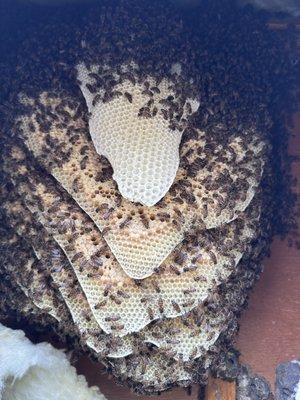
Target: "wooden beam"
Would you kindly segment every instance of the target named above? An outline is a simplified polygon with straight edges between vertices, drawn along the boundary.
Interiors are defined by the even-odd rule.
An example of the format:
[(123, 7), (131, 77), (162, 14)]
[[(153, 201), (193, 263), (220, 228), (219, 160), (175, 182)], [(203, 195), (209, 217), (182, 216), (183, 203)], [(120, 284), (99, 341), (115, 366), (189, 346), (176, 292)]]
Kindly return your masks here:
[(217, 379), (210, 377), (205, 391), (205, 400), (236, 400), (236, 383), (234, 382), (230, 382), (219, 379)]

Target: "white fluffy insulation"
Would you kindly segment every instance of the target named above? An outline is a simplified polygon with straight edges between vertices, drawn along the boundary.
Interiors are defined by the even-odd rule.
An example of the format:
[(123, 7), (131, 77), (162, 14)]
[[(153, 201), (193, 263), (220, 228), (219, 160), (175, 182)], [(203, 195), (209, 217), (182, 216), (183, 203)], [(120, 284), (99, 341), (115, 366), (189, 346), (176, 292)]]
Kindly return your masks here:
[(0, 400), (106, 400), (97, 387), (89, 387), (84, 377), (77, 374), (75, 368), (71, 366), (64, 352), (56, 349), (48, 343), (32, 344), (22, 330), (14, 330), (6, 327), (0, 324)]

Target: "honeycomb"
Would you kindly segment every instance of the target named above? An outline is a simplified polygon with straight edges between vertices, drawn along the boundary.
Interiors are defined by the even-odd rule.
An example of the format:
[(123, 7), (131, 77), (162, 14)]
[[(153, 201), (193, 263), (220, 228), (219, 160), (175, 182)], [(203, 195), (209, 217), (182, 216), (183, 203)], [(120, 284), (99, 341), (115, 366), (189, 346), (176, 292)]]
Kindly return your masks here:
[[(153, 77), (147, 77), (146, 81), (142, 83), (136, 81), (135, 71), (137, 66), (122, 66), (122, 72), (127, 74), (129, 78), (114, 86), (111, 95), (106, 95), (103, 86), (97, 87), (97, 80), (107, 81), (106, 75), (110, 72), (97, 65), (93, 65), (88, 69), (84, 63), (80, 63), (77, 67), (80, 86), (90, 112), (89, 123), (89, 130), (97, 152), (108, 159), (113, 169), (113, 178), (116, 182), (121, 195), (132, 202), (137, 202), (149, 207), (155, 205), (167, 193), (175, 178), (179, 163), (179, 147), (183, 131), (183, 127), (170, 128), (168, 119), (163, 112), (167, 113), (163, 102), (168, 98), (174, 98), (176, 94), (172, 87), (172, 82), (164, 78), (158, 85)], [(199, 106), (194, 99), (190, 113), (195, 112)], [(113, 79), (120, 82), (122, 75), (114, 72)], [(182, 118), (187, 118), (188, 113), (184, 104)]]
[[(181, 148), (181, 161), (174, 184), (164, 198), (154, 207), (137, 206), (121, 197), (113, 180), (111, 168), (104, 159), (99, 156), (87, 136), (87, 128), (82, 118), (79, 103), (71, 99), (62, 99), (50, 93), (42, 93), (37, 104), (31, 99), (22, 98), (22, 103), (31, 101), (33, 113), (21, 118), (21, 133), (28, 147), (53, 176), (58, 180), (79, 205), (93, 220), (101, 232), (120, 265), (128, 276), (135, 279), (143, 279), (152, 275), (172, 251), (182, 240), (193, 224), (200, 224), (204, 228), (213, 228), (233, 220), (247, 207), (254, 195), (262, 173), (264, 162), (263, 155), (267, 147), (264, 141), (250, 131), (246, 137), (234, 137), (228, 144), (208, 143), (203, 132), (197, 131), (197, 138), (186, 141)], [(40, 106), (40, 102), (50, 111), (46, 118)], [(55, 112), (56, 120), (50, 120)], [(42, 114), (46, 120), (41, 122)], [(211, 153), (208, 158), (207, 151)]]
[[(175, 381), (187, 381), (192, 378), (183, 366), (206, 356), (225, 330), (229, 320), (225, 311), (213, 316), (205, 311), (204, 302), (214, 305), (211, 294), (235, 272), (243, 256), (249, 249), (259, 230), (260, 204), (258, 188), (262, 173), (267, 146), (257, 133), (249, 131), (244, 137), (234, 136), (226, 143), (209, 142), (204, 132), (198, 131), (196, 136), (182, 143), (180, 164), (173, 184), (163, 199), (155, 206), (136, 205), (119, 195), (109, 163), (97, 153), (87, 134), (87, 128), (78, 103), (61, 99), (49, 93), (42, 93), (38, 101), (49, 109), (50, 120), (42, 121), (38, 103), (23, 97), (21, 102), (29, 101), (33, 113), (24, 116), (19, 120), (21, 137), (33, 155), (63, 187), (58, 189), (48, 177), (41, 176), (19, 146), (13, 145), (10, 150), (11, 158), (5, 161), (5, 168), (11, 179), (17, 193), (57, 247), (51, 252), (54, 256), (50, 263), (51, 277), (71, 314), (73, 322), (79, 330), (83, 343), (100, 357), (106, 357), (121, 366), (123, 359), (135, 357), (135, 348), (146, 349), (150, 345), (157, 349), (158, 358), (147, 367), (141, 367), (147, 384), (155, 379), (156, 363), (162, 363), (165, 357), (171, 360)], [(34, 245), (35, 251), (41, 258), (51, 251)], [(51, 115), (54, 111), (59, 118), (51, 121)], [(31, 228), (32, 222), (26, 230), (27, 237)], [(147, 355), (139, 361), (147, 363)], [(157, 261), (164, 248), (163, 257)], [(70, 202), (68, 195), (76, 201)]]
[[(118, 358), (130, 355), (133, 351), (133, 339), (128, 333), (135, 331), (139, 333), (138, 343), (151, 343), (170, 357), (178, 361), (186, 361), (204, 356), (207, 351), (217, 340), (224, 327), (224, 320), (220, 317), (201, 320), (201, 314), (198, 310), (199, 305), (217, 285), (227, 279), (246, 250), (249, 243), (257, 234), (254, 222), (259, 217), (259, 203), (255, 202), (236, 220), (217, 229), (214, 236), (211, 231), (207, 238), (200, 230), (200, 235), (186, 239), (186, 247), (179, 252), (172, 255), (169, 263), (164, 263), (165, 273), (161, 276), (147, 278), (148, 282), (156, 278), (157, 282), (148, 287), (143, 283), (137, 286), (138, 290), (134, 291), (134, 282), (131, 289), (125, 286), (109, 295), (104, 293), (109, 284), (115, 289), (121, 281), (119, 277), (114, 280), (114, 274), (99, 274), (99, 268), (93, 280), (89, 279), (86, 264), (83, 272), (80, 268), (81, 260), (93, 253), (94, 242), (90, 238), (97, 234), (95, 228), (84, 216), (80, 210), (75, 210), (61, 199), (59, 208), (53, 208), (58, 194), (45, 179), (41, 182), (36, 174), (31, 174), (20, 149), (13, 148), (12, 152), (18, 160), (18, 170), (10, 175), (16, 184), (21, 171), (28, 176), (28, 181), (21, 179), (17, 189), (29, 208), (48, 230), (64, 251), (77, 277), (79, 286), (72, 292), (69, 285), (62, 285), (62, 283), (73, 281), (63, 268), (54, 268), (53, 278), (61, 292), (76, 324), (85, 339), (85, 344), (98, 353), (111, 358)], [(121, 342), (115, 339), (113, 346), (104, 334), (93, 336), (97, 330), (97, 322), (106, 333), (123, 337)], [(108, 269), (113, 267), (116, 274), (118, 264), (105, 257), (103, 263), (97, 265)], [(143, 323), (131, 330), (132, 322), (136, 324), (142, 312), (149, 318)], [(65, 214), (74, 222), (64, 227), (63, 223)], [(155, 295), (157, 299), (156, 309), (149, 311), (149, 303), (153, 306)], [(222, 245), (226, 247), (228, 256), (224, 257), (221, 252)], [(43, 198), (42, 207), (33, 199)], [(97, 291), (101, 283), (102, 275), (106, 278), (102, 284), (101, 290)], [(148, 325), (153, 319), (158, 319), (158, 324)], [(195, 315), (186, 316), (189, 310), (195, 311)], [(71, 249), (68, 239), (72, 235), (73, 239)], [(96, 301), (102, 302), (99, 313)], [(119, 267), (119, 274), (126, 276), (123, 271)], [(34, 194), (29, 190), (30, 186), (35, 188)], [(44, 250), (37, 248), (37, 253), (41, 254)], [(180, 254), (188, 254), (182, 260)], [(89, 315), (91, 308), (95, 317)], [(74, 257), (83, 252), (83, 257)], [(117, 295), (123, 300), (120, 305)], [(72, 230), (68, 236), (68, 226)], [(177, 259), (178, 267), (173, 267)], [(106, 246), (104, 240), (100, 247)], [(80, 221), (83, 228), (79, 231)], [(158, 318), (155, 316), (154, 311), (158, 313)], [(167, 318), (159, 322), (159, 318)], [(110, 326), (109, 321), (115, 321)], [(113, 351), (108, 350), (112, 345)], [(83, 293), (79, 292), (82, 286)], [(88, 303), (84, 302), (86, 296)], [(23, 220), (29, 219), (23, 216)], [(169, 313), (169, 308), (173, 314)]]
[[(148, 211), (145, 206), (138, 206), (128, 227), (112, 226), (114, 207), (121, 213), (123, 207), (135, 207), (131, 202), (119, 196), (111, 175), (107, 180), (113, 189), (111, 196), (100, 203), (100, 191), (95, 193), (94, 178), (98, 171), (110, 167), (95, 151), (91, 142), (86, 139), (86, 127), (82, 118), (75, 129), (76, 140), (70, 141), (70, 121), (64, 127), (50, 126), (46, 132), (36, 109), (33, 115), (21, 118), (21, 136), (34, 157), (29, 159), (24, 148), (15, 142), (8, 149), (10, 156), (4, 159), (4, 168), (13, 186), (11, 197), (3, 205), (11, 227), (30, 244), (33, 259), (37, 261), (27, 265), (28, 273), (35, 278), (20, 286), (35, 306), (62, 322), (69, 319), (76, 328), (82, 344), (102, 360), (108, 360), (116, 375), (141, 384), (144, 388), (151, 387), (161, 390), (176, 382), (185, 386), (194, 380), (194, 360), (206, 360), (206, 368), (212, 360), (210, 353), (218, 344), (233, 322), (233, 316), (229, 306), (214, 311), (222, 302), (215, 294), (221, 284), (227, 283), (240, 267), (244, 256), (251, 251), (251, 243), (260, 233), (261, 199), (259, 185), (263, 169), (266, 145), (257, 134), (250, 132), (246, 150), (244, 137), (235, 136), (227, 143), (208, 143), (203, 132), (198, 131), (196, 137), (182, 143), (181, 159), (174, 183), (164, 199), (156, 206), (153, 220), (149, 217), (149, 225), (172, 227), (166, 214), (173, 213), (181, 223), (180, 240), (172, 245), (158, 267), (152, 270), (142, 279), (134, 279), (119, 260), (114, 245), (123, 246), (122, 233), (129, 228), (132, 235), (145, 225), (137, 218)], [(189, 206), (189, 201), (172, 205), (174, 199), (187, 190), (196, 194), (193, 206)], [(34, 288), (42, 286), (46, 276), (48, 288), (40, 303), (34, 299)], [(141, 249), (151, 242), (151, 235), (135, 236)], [(49, 107), (60, 108), (62, 103), (44, 94), (50, 100)], [(203, 208), (203, 199), (207, 200), (204, 218), (195, 219)], [(193, 164), (201, 165), (198, 158), (206, 160), (206, 164), (195, 172)], [(54, 158), (60, 151), (65, 155), (63, 163)], [(50, 175), (43, 174), (37, 167), (41, 162)], [(235, 200), (230, 197), (229, 185), (235, 188)], [(82, 170), (82, 152), (89, 155)], [(48, 272), (36, 276), (34, 270)], [(110, 211), (111, 198), (116, 202)], [(207, 159), (207, 148), (212, 154)], [(76, 110), (68, 105), (70, 113)], [(160, 237), (154, 245), (160, 246)], [(64, 114), (65, 106), (58, 113)], [(62, 185), (57, 186), (53, 177)]]
[[(71, 209), (70, 204), (61, 200), (59, 208), (55, 209), (55, 204), (58, 194), (48, 186), (45, 181), (41, 182), (30, 174), (28, 183), (22, 182), (18, 189), (31, 210), (37, 215), (63, 250), (72, 266), (79, 282), (92, 308), (94, 316), (101, 327), (106, 333), (111, 333), (117, 326), (116, 335), (124, 336), (131, 332), (137, 332), (153, 320), (166, 316), (173, 317), (184, 314), (206, 298), (209, 290), (230, 273), (231, 269), (226, 270), (226, 266), (233, 268), (239, 260), (242, 254), (239, 250), (236, 236), (244, 246), (251, 240), (255, 232), (248, 228), (241, 229), (242, 218), (224, 227), (212, 237), (206, 238), (204, 234), (197, 238), (196, 244), (188, 243), (182, 246), (177, 253), (171, 255), (163, 265), (166, 272), (161, 276), (157, 275), (149, 278), (146, 283), (137, 284), (126, 276), (114, 258), (109, 254), (109, 250), (98, 232), (90, 221), (86, 219), (80, 210)], [(43, 199), (43, 212), (39, 208), (38, 203), (34, 204), (34, 196)], [(225, 258), (220, 251), (222, 244), (229, 250)], [(119, 318), (118, 323), (110, 323), (117, 315)], [(29, 189), (31, 184), (36, 190), (34, 195)], [(19, 164), (24, 173), (27, 167)], [(178, 290), (174, 291), (174, 285), (179, 285)], [(16, 173), (16, 179), (20, 173), (20, 168)], [(70, 223), (64, 219), (66, 214)], [(101, 267), (100, 272), (94, 268)], [(72, 246), (69, 245), (72, 237)], [(191, 241), (196, 239), (191, 236)], [(98, 254), (100, 249), (103, 254)]]

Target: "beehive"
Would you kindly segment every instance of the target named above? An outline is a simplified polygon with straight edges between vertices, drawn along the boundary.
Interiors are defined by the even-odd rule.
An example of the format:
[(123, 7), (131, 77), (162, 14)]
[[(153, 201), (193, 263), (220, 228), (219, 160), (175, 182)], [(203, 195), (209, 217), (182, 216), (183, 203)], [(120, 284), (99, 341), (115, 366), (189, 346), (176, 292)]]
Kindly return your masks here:
[[(1, 191), (1, 217), (10, 234), (0, 231), (2, 245), (0, 255), (0, 316), (12, 313), (46, 329), (53, 327), (62, 340), (71, 336), (74, 348), (85, 351), (101, 361), (122, 381), (142, 393), (152, 394), (177, 385), (187, 386), (194, 382), (205, 383), (207, 374), (221, 363), (220, 354), (228, 349), (237, 330), (237, 318), (244, 304), (249, 290), (260, 271), (259, 264), (274, 228), (269, 218), (276, 208), (277, 196), (273, 196), (274, 186), (279, 187), (271, 169), (277, 163), (270, 141), (269, 95), (274, 94), (268, 80), (278, 81), (262, 63), (257, 67), (256, 59), (267, 61), (275, 51), (263, 41), (256, 45), (256, 33), (264, 29), (257, 26), (249, 33), (242, 24), (223, 14), (213, 19), (217, 25), (209, 30), (212, 19), (203, 11), (198, 29), (203, 29), (201, 39), (162, 2), (138, 2), (128, 13), (125, 0), (112, 10), (106, 4), (75, 33), (55, 41), (55, 28), (50, 46), (35, 46), (36, 38), (27, 44), (32, 52), (22, 59), (16, 71), (22, 82), (9, 96), (8, 105), (0, 109), (6, 116), (7, 121), (0, 136), (3, 183)], [(223, 36), (231, 34), (222, 25), (223, 17), (238, 24), (238, 35), (232, 35), (232, 46), (223, 45)], [(278, 61), (278, 72), (287, 64), (285, 57)]]
[[(30, 243), (33, 253), (40, 264), (40, 271), (49, 271), (54, 290), (40, 305), (26, 288), (25, 293), (35, 305), (61, 321), (55, 313), (58, 303), (68, 310), (83, 343), (100, 357), (118, 360), (115, 365), (118, 372), (124, 357), (134, 357), (137, 348), (146, 354), (137, 359), (147, 364), (153, 355), (147, 356), (149, 344), (157, 349), (149, 368), (142, 366), (138, 376), (145, 388), (152, 385), (158, 390), (165, 385), (161, 376), (156, 383), (158, 365), (166, 363), (165, 358), (173, 359), (174, 381), (189, 382), (194, 379), (189, 369), (194, 360), (207, 357), (208, 351), (215, 344), (230, 322), (225, 311), (213, 316), (206, 312), (207, 304), (213, 304), (212, 295), (221, 283), (227, 281), (237, 268), (245, 253), (250, 251), (252, 240), (258, 236), (261, 202), (258, 188), (264, 164), (265, 141), (255, 134), (244, 137), (234, 136), (226, 146), (209, 144), (208, 149), (213, 148), (213, 154), (208, 157), (205, 132), (197, 132), (197, 137), (185, 142), (181, 149), (182, 161), (171, 189), (160, 204), (149, 207), (132, 203), (121, 197), (113, 180), (109, 163), (98, 155), (88, 135), (88, 129), (79, 103), (72, 99), (44, 92), (37, 99), (20, 96), (20, 102), (31, 105), (31, 112), (18, 119), (19, 134), (34, 158), (31, 162), (22, 146), (13, 143), (6, 149), (10, 156), (5, 159), (4, 168), (11, 180), (14, 190), (4, 205), (10, 226)], [(124, 242), (129, 229), (130, 234), (138, 223), (144, 231), (145, 241), (161, 253), (161, 240), (152, 241), (148, 231), (164, 225), (177, 233), (179, 239), (173, 243), (157, 267), (146, 270), (142, 270), (142, 280), (135, 279), (135, 268), (141, 260), (129, 260), (127, 264), (119, 263), (118, 252), (115, 248), (115, 236), (121, 235)], [(225, 189), (230, 185), (236, 185), (235, 199), (223, 199), (222, 183)], [(122, 210), (128, 214), (127, 204), (130, 211), (130, 224), (122, 226)], [(37, 162), (42, 164), (50, 176), (42, 176), (37, 167)], [(128, 373), (128, 379), (138, 380), (135, 370)], [(41, 284), (42, 273), (39, 280), (33, 279), (32, 286)], [(168, 229), (162, 232), (169, 241)], [(178, 203), (174, 202), (175, 197), (184, 199)], [(139, 245), (142, 249), (145, 243), (140, 239)], [(36, 239), (43, 236), (43, 245)], [(192, 206), (189, 196), (195, 196)], [(60, 184), (53, 183), (51, 176)], [(27, 268), (32, 269), (30, 261)]]

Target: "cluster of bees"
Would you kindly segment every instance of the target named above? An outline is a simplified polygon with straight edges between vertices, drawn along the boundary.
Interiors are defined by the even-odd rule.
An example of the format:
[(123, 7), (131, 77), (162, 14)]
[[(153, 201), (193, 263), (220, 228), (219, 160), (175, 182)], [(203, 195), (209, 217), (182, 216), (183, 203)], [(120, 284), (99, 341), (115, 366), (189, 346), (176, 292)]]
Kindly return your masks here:
[[(273, 195), (281, 176), (273, 176), (272, 167), (284, 153), (284, 148), (273, 150), (270, 117), (269, 97), (277, 98), (274, 84), (288, 77), (286, 47), (271, 36), (255, 14), (245, 15), (231, 7), (220, 10), (214, 3), (201, 13), (201, 24), (190, 15), (186, 21), (170, 7), (160, 2), (139, 2), (132, 7), (124, 0), (117, 5), (107, 5), (87, 16), (77, 30), (64, 36), (58, 29), (60, 45), (65, 40), (65, 53), (56, 51), (54, 38), (52, 47), (36, 46), (39, 39), (36, 35), (26, 43), (18, 61), (18, 85), (12, 77), (12, 92), (0, 111), (4, 116), (0, 136), (1, 143), (0, 314), (3, 321), (10, 318), (26, 320), (32, 327), (47, 330), (51, 328), (71, 347), (86, 351), (94, 358), (101, 361), (118, 379), (141, 393), (153, 394), (177, 385), (186, 386), (196, 382), (205, 384), (209, 372), (223, 370), (225, 354), (231, 347), (232, 340), (238, 328), (237, 318), (260, 271), (260, 261), (268, 251), (271, 237), (276, 229), (271, 219), (273, 212), (278, 209), (279, 195)], [(118, 85), (128, 81), (133, 85), (142, 85), (147, 100), (137, 113), (141, 121), (161, 115), (172, 130), (184, 130), (180, 151), (180, 165), (175, 181), (164, 198), (151, 208), (129, 202), (121, 196), (113, 179), (113, 171), (106, 158), (96, 153), (88, 131), (89, 114), (76, 79), (76, 65), (84, 59), (92, 81), (85, 87), (93, 96), (93, 106), (108, 103), (122, 96), (130, 105), (134, 100), (132, 93), (118, 90)], [(154, 236), (167, 239), (173, 231), (178, 240), (160, 264), (151, 269), (148, 276), (142, 279), (129, 276), (112, 249), (115, 238), (127, 238), (137, 225), (150, 243)], [(160, 93), (160, 84), (165, 77), (173, 94), (157, 103), (152, 99)], [(192, 114), (192, 107), (186, 99), (196, 97), (200, 100), (199, 111), (189, 120), (183, 114)], [(172, 74), (172, 64), (181, 61), (182, 74)], [(121, 69), (133, 61), (139, 69)], [(48, 68), (44, 68), (45, 53), (48, 58)], [(92, 70), (92, 65), (100, 65), (97, 71)], [(260, 90), (262, 81), (267, 90)], [(232, 19), (234, 11), (239, 18)], [(155, 85), (148, 78), (154, 77)]]
[[(163, 119), (169, 122), (169, 127), (171, 131), (177, 130), (182, 132), (187, 126), (187, 117), (193, 113), (192, 107), (188, 100), (192, 90), (192, 85), (188, 85), (182, 80), (179, 74), (174, 73), (168, 76), (168, 90), (175, 95), (169, 95), (156, 101), (154, 95), (161, 94), (160, 83), (163, 81), (161, 76), (156, 78), (154, 83), (149, 81), (145, 75), (138, 72), (141, 70), (134, 65), (127, 65), (124, 71), (124, 65), (110, 68), (97, 65), (92, 67), (88, 75), (88, 77), (92, 83), (83, 83), (79, 78), (77, 81), (80, 86), (85, 85), (89, 93), (93, 95), (92, 106), (94, 107), (101, 102), (104, 104), (117, 98), (124, 96), (129, 103), (133, 103), (133, 94), (126, 91), (121, 91), (120, 88), (124, 82), (129, 81), (134, 87), (136, 84), (141, 85), (141, 94), (149, 98), (145, 103), (138, 111), (138, 117), (145, 118), (152, 118), (159, 114), (163, 117)], [(188, 90), (188, 86), (190, 86), (190, 91)]]

